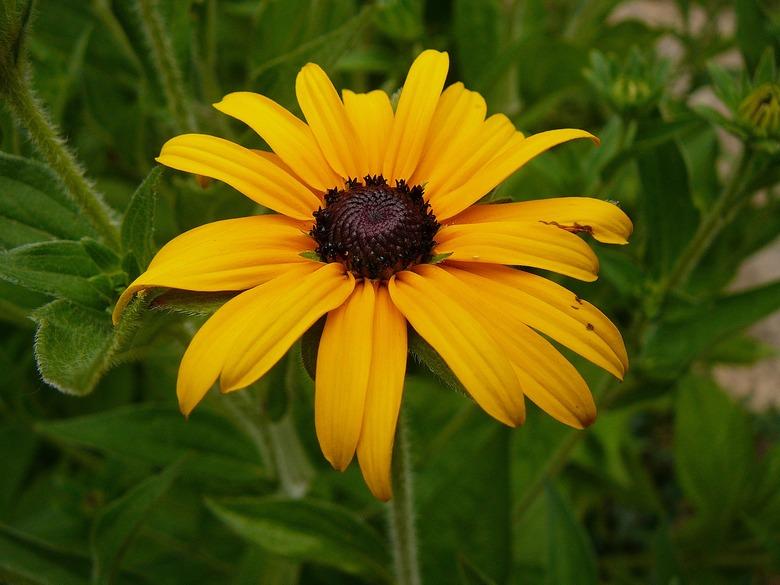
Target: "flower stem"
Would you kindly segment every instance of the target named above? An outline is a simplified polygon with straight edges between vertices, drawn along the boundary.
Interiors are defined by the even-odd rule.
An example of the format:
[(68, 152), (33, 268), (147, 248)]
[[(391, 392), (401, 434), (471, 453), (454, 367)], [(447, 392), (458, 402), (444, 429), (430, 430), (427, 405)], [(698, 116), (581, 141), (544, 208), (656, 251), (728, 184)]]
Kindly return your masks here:
[(195, 127), (195, 119), (184, 89), (183, 78), (174, 53), (156, 0), (136, 0), (142, 28), (151, 52), (155, 69), (165, 95), (168, 106), (175, 123), (177, 131), (181, 132), (192, 131)]
[(393, 555), (396, 579), (399, 585), (420, 585), (421, 581), (418, 563), (414, 511), (414, 503), (412, 473), (412, 464), (409, 451), (408, 429), (405, 422), (401, 416), (397, 429), (396, 446), (392, 469), (392, 476), (394, 496), (388, 507), (390, 535), (393, 548)]
[(6, 87), (2, 89), (6, 105), (19, 125), (26, 130), (32, 143), (52, 169), (58, 174), (70, 195), (81, 209), (96, 231), (106, 243), (115, 248), (119, 249), (119, 234), (111, 208), (106, 204), (102, 197), (87, 180), (82, 169), (71, 151), (67, 148), (56, 127), (34, 95), (29, 76), (22, 73), (17, 67), (7, 72), (4, 78)]

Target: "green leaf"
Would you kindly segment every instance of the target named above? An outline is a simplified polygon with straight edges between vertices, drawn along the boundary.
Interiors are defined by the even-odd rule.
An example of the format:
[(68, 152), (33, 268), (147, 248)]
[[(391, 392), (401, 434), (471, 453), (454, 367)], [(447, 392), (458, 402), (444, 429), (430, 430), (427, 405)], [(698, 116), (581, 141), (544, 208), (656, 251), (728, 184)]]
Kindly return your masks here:
[(101, 413), (58, 421), (39, 422), (36, 427), (40, 432), (57, 439), (135, 461), (157, 466), (165, 465), (187, 453), (193, 454), (183, 462), (182, 478), (226, 489), (256, 489), (268, 476), (258, 464), (258, 454), (249, 440), (241, 434), (226, 420), (206, 408), (200, 409), (187, 421), (174, 406), (135, 405)]
[(547, 546), (548, 558), (546, 583), (550, 585), (567, 585), (573, 583), (583, 585), (598, 584), (596, 560), (594, 550), (587, 533), (576, 517), (570, 506), (554, 486), (547, 485), (546, 496), (548, 507), (548, 539)]
[(32, 316), (38, 326), (34, 348), (39, 371), (44, 381), (64, 393), (82, 396), (90, 393), (110, 365), (115, 348), (115, 338), (109, 315), (62, 300), (58, 300), (48, 304), (35, 311)]
[(771, 20), (768, 14), (765, 14), (757, 0), (736, 0), (735, 7), (737, 26), (736, 35), (737, 43), (750, 71), (755, 71), (758, 63), (765, 48), (775, 46), (776, 40), (772, 34), (770, 27)]
[[(690, 240), (698, 224), (699, 218), (692, 197), (686, 165), (676, 141), (668, 141), (653, 149), (640, 154), (637, 159), (642, 190), (640, 223), (644, 226), (647, 263), (657, 276), (668, 272), (685, 246)], [(637, 135), (643, 135), (641, 129)]]
[(98, 309), (105, 307), (113, 301), (112, 283), (107, 277), (103, 276), (100, 268), (80, 242), (59, 240), (28, 244), (5, 251), (0, 251), (0, 278), (28, 289), (70, 301), (83, 306)]
[(121, 242), (124, 253), (131, 256), (134, 270), (133, 275), (139, 274), (147, 267), (155, 252), (156, 248), (153, 237), (157, 194), (157, 184), (163, 171), (162, 167), (155, 167), (147, 176), (135, 192), (131, 198), (124, 216), (121, 227)]
[(169, 489), (180, 470), (180, 462), (176, 462), (157, 475), (150, 477), (130, 490), (121, 497), (101, 509), (93, 525), (91, 536), (91, 545), (93, 561), (93, 582), (100, 584), (113, 583), (120, 568), (124, 556), (138, 531), (151, 511)]
[(675, 466), (680, 483), (686, 495), (701, 514), (708, 527), (714, 530), (726, 530), (730, 522), (740, 514), (746, 501), (750, 498), (755, 484), (753, 447), (749, 420), (744, 410), (729, 397), (709, 378), (691, 375), (684, 379), (678, 389), (675, 407)]
[(642, 367), (655, 377), (669, 379), (676, 377), (687, 365), (716, 343), (770, 315), (780, 307), (780, 280), (772, 283), (746, 291), (730, 295), (698, 307), (686, 315), (678, 319), (660, 324), (650, 332), (646, 340), (642, 357)]
[(345, 572), (371, 578), (373, 582), (390, 582), (388, 550), (383, 540), (371, 527), (347, 510), (328, 503), (311, 500), (290, 500), (279, 498), (236, 498), (217, 501), (209, 500), (207, 504), (214, 514), (236, 533), (271, 553), (301, 561), (319, 563), (335, 567)]
[(744, 365), (750, 365), (767, 358), (773, 357), (778, 355), (778, 349), (762, 341), (745, 334), (729, 336), (713, 346), (706, 354), (706, 359), (711, 362)]
[[(455, 583), (462, 578), (467, 583), (508, 583), (512, 564), (511, 536), (512, 532), (510, 466), (510, 446), (512, 431), (481, 415), (475, 406), (458, 397), (450, 395), (460, 415), (439, 418), (451, 419), (434, 428), (443, 433), (435, 436), (433, 444), (420, 441), (414, 443), (439, 448), (433, 457), (430, 451), (419, 456), (421, 471), (416, 485), (418, 509), (422, 511), (419, 529), (420, 541), (426, 543), (423, 567), (423, 581), (431, 583)], [(418, 395), (434, 389), (421, 389), (407, 383), (406, 393)], [(441, 408), (442, 396), (434, 392), (429, 403)], [(456, 421), (461, 423), (455, 431), (450, 425)], [(430, 425), (430, 417), (425, 417), (423, 425)], [(415, 405), (412, 414), (420, 411), (419, 405)], [(475, 577), (482, 572), (481, 581)]]
[(499, 3), (495, 0), (455, 0), (453, 7), (453, 24), (457, 55), (457, 61), (464, 83), (469, 87), (474, 87), (483, 72), (486, 63), (491, 63), (498, 53), (498, 42), (501, 25), (501, 12)]
[(95, 236), (94, 231), (67, 195), (64, 187), (50, 168), (39, 162), (0, 152), (0, 241), (0, 248), (9, 248), (40, 241), (59, 239), (78, 239), (84, 236)]
[(12, 585), (84, 585), (85, 579), (83, 575), (79, 574), (78, 567), (68, 559), (27, 542), (21, 541), (8, 535), (0, 533), (0, 582)]
[(714, 88), (715, 92), (729, 109), (736, 109), (741, 101), (741, 88), (736, 78), (720, 65), (715, 62), (711, 62), (707, 64), (707, 69)]
[(50, 297), (29, 290), (0, 279), (0, 321), (5, 321), (13, 323), (21, 327), (32, 327), (33, 323), (29, 320), (29, 316), (32, 311), (51, 301)]

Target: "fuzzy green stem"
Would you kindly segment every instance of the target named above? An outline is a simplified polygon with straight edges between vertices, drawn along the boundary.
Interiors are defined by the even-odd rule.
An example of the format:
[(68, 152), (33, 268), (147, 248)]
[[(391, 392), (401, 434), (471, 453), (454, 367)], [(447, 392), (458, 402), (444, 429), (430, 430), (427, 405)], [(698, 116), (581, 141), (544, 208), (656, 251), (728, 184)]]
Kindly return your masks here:
[(156, 0), (137, 0), (137, 4), (141, 25), (152, 55), (154, 66), (176, 126), (177, 131), (181, 132), (192, 131), (195, 127), (195, 119), (184, 89), (183, 78), (179, 67)]
[(73, 154), (66, 146), (57, 129), (35, 96), (28, 76), (24, 75), (17, 67), (6, 72), (3, 93), (7, 107), (18, 124), (26, 130), (32, 143), (52, 169), (59, 175), (67, 190), (100, 236), (106, 243), (115, 248), (119, 249), (119, 234), (112, 211), (101, 196), (87, 180), (82, 169)]
[(398, 585), (421, 585), (421, 579), (418, 563), (416, 535), (412, 470), (412, 463), (409, 451), (408, 429), (404, 420), (400, 418), (397, 430), (396, 445), (392, 468), (392, 479), (394, 495), (389, 505), (389, 520), (390, 538), (392, 543), (395, 574)]

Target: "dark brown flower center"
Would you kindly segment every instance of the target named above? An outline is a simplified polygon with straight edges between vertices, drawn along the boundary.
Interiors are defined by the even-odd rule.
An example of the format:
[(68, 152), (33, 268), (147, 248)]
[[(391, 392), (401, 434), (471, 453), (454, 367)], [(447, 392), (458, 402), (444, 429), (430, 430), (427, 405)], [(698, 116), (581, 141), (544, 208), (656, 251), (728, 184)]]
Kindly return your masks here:
[(382, 176), (366, 176), (363, 181), (349, 180), (344, 189), (330, 189), (325, 196), (325, 207), (314, 212), (315, 224), (310, 233), (317, 244), (316, 252), (323, 262), (341, 262), (358, 277), (373, 279), (386, 279), (399, 271), (429, 260), (434, 244), (433, 238), (440, 226), (423, 196), (423, 188), (419, 186), (410, 187), (403, 181), (398, 181), (392, 188)]

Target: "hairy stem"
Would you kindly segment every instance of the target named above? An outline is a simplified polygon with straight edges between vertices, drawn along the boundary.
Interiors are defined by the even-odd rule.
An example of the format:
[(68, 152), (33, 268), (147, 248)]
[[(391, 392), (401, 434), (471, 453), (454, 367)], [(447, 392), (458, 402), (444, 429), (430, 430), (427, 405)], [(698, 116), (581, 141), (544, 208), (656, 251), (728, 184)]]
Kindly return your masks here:
[(405, 421), (401, 418), (398, 425), (395, 451), (392, 470), (394, 496), (389, 505), (389, 526), (393, 552), (395, 574), (398, 585), (420, 585), (421, 581), (418, 563), (417, 550), (412, 472), (412, 465), (409, 449), (408, 430)]
[(137, 0), (137, 4), (142, 28), (150, 49), (156, 71), (177, 130), (181, 132), (192, 131), (195, 127), (195, 119), (184, 89), (183, 78), (179, 67), (158, 6), (157, 0)]
[(3, 92), (7, 106), (17, 123), (26, 130), (31, 141), (46, 162), (59, 176), (71, 196), (103, 240), (112, 247), (119, 249), (119, 234), (114, 218), (114, 213), (86, 178), (83, 171), (72, 152), (67, 148), (57, 129), (34, 94), (29, 77), (15, 69), (6, 73)]

